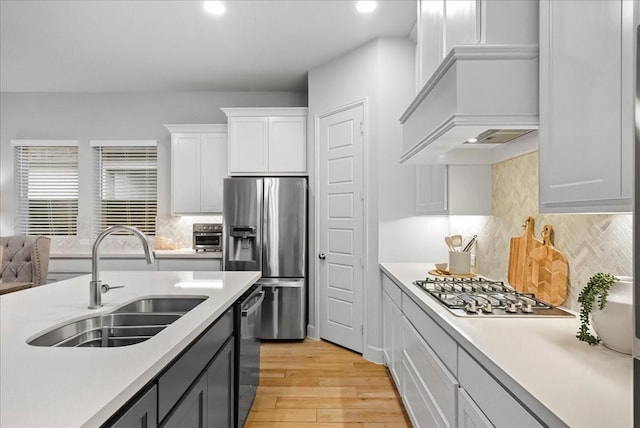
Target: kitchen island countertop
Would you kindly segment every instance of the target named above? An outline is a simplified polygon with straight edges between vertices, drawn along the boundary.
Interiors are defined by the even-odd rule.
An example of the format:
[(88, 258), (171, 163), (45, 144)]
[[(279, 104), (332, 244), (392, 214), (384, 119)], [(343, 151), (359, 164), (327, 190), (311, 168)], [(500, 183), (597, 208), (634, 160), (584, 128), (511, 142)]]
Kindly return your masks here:
[(414, 280), (424, 278), (429, 270), (435, 267), (430, 263), (381, 263), (380, 267), (395, 283), (470, 354), (523, 403), (532, 410), (548, 413), (541, 418), (574, 427), (625, 428), (633, 426), (633, 413), (632, 357), (608, 349), (601, 345), (591, 346), (577, 340), (575, 336), (579, 325), (579, 318), (510, 318), (479, 319), (455, 316), (431, 297), (412, 284)]
[[(102, 296), (104, 307), (98, 310), (88, 310), (90, 274), (83, 276), (0, 296), (0, 427), (61, 427), (100, 426), (150, 381), (188, 345), (239, 298), (260, 276), (260, 272), (138, 272), (101, 272), (101, 280), (106, 283), (117, 283), (126, 287), (112, 290)], [(150, 339), (134, 345), (111, 348), (59, 348), (31, 346), (26, 342), (42, 332), (78, 319), (107, 312), (141, 297), (178, 295), (203, 296), (207, 299)]]

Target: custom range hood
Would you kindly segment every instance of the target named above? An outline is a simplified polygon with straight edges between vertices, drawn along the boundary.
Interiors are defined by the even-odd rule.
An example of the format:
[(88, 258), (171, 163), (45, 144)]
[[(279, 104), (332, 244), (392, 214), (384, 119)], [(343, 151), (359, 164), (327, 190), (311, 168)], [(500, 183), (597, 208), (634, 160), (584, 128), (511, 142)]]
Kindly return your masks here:
[(539, 120), (538, 89), (538, 45), (497, 45), (477, 44), (454, 46), (400, 118), (403, 130), (403, 154), (400, 159), (401, 163), (454, 164), (491, 164), (537, 149), (537, 132)]

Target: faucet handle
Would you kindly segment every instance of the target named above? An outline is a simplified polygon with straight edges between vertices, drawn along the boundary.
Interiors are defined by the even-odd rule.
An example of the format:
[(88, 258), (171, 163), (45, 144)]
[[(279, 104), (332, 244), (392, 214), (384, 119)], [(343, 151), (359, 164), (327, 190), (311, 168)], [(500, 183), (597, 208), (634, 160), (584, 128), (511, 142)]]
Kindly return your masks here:
[(124, 286), (111, 286), (107, 284), (102, 284), (101, 286), (101, 290), (103, 294), (107, 292), (112, 289), (120, 288), (124, 288)]

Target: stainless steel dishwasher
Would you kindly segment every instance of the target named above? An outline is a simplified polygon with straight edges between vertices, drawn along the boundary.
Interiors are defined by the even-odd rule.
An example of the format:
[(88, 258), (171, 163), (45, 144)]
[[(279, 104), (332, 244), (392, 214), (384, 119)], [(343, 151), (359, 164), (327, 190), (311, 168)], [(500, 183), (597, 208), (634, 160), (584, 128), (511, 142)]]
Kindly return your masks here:
[(243, 427), (255, 397), (256, 391), (259, 384), (260, 366), (260, 340), (258, 334), (260, 330), (262, 305), (264, 298), (264, 292), (261, 285), (257, 284), (243, 295), (236, 304), (236, 327), (237, 335), (235, 356), (237, 369), (235, 395), (237, 427)]

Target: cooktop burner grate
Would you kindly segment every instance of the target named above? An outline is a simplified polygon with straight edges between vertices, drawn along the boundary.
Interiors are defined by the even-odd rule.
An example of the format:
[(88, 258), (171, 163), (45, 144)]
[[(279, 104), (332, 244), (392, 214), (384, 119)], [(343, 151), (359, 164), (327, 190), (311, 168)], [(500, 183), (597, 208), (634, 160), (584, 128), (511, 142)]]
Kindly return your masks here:
[(500, 281), (494, 281), (483, 278), (437, 278), (428, 277), (423, 280), (417, 280), (413, 283), (430, 295), (456, 315), (461, 316), (556, 316), (573, 316), (572, 314), (539, 299), (533, 293), (521, 293)]

